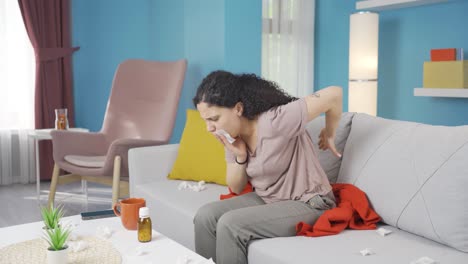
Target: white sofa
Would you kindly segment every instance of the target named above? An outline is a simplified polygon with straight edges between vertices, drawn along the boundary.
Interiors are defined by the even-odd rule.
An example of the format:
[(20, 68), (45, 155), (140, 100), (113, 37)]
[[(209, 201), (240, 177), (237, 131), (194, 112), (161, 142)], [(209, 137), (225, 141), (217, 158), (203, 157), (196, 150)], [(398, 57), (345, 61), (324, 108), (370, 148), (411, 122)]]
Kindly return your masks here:
[[(254, 241), (248, 246), (248, 259), (251, 264), (270, 263), (374, 263), (382, 264), (409, 263), (423, 257), (428, 257), (442, 264), (468, 264), (468, 184), (468, 126), (454, 127), (435, 126), (373, 117), (363, 114), (344, 113), (337, 135), (337, 148), (344, 153), (342, 160), (336, 159), (328, 152), (318, 151), (319, 159), (331, 182), (353, 183), (367, 194), (372, 205), (383, 220), (381, 226), (394, 232), (382, 238), (375, 230), (366, 231), (346, 230), (338, 235), (314, 238), (306, 237), (295, 237), (277, 238)], [(193, 218), (197, 210), (205, 203), (219, 199), (219, 195), (227, 193), (227, 187), (214, 184), (207, 184), (207, 189), (201, 192), (176, 189), (180, 182), (166, 178), (177, 156), (178, 144), (132, 149), (129, 153), (130, 183), (131, 196), (145, 198), (150, 209), (154, 228), (160, 232), (193, 250), (194, 246)], [(307, 129), (315, 143), (324, 122), (323, 116), (310, 122)], [(375, 254), (363, 257), (359, 251), (370, 247)]]

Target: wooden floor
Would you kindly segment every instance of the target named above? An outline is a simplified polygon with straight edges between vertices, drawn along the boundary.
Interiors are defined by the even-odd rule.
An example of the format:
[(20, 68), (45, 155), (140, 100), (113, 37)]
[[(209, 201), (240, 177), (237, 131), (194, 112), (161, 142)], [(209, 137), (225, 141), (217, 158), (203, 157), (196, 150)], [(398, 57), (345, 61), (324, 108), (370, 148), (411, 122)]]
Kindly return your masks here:
[[(25, 185), (19, 184), (4, 186), (0, 186), (0, 228), (15, 225), (33, 222), (41, 220), (40, 210), (40, 206), (45, 206), (47, 203), (50, 182), (41, 182), (41, 197), (40, 201), (37, 200), (36, 189), (36, 184), (27, 184)], [(65, 216), (80, 214), (82, 212), (110, 209), (112, 201), (112, 192), (111, 187), (92, 183), (88, 183), (88, 198), (86, 201), (86, 196), (82, 193), (81, 182), (76, 182), (65, 185), (61, 185), (57, 187), (56, 200), (56, 204), (63, 204), (65, 209)]]

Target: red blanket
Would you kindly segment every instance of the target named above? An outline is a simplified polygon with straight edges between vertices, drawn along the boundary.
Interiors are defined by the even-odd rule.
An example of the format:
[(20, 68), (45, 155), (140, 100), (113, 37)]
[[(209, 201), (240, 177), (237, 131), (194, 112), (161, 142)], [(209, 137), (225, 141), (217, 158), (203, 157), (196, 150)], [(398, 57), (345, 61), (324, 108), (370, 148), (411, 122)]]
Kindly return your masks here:
[[(313, 226), (311, 226), (303, 222), (301, 222), (296, 225), (296, 235), (301, 236), (309, 236), (314, 237), (338, 234), (340, 232), (348, 227), (352, 229), (364, 230), (375, 229), (377, 224), (381, 219), (380, 217), (370, 206), (365, 193), (358, 188), (351, 184), (332, 184), (333, 192), (337, 202), (337, 207), (326, 211), (320, 216)], [(221, 200), (233, 197), (238, 196), (229, 189), (229, 194), (219, 196)], [(251, 185), (249, 182), (240, 195), (250, 192), (253, 190)]]
[(381, 219), (379, 215), (371, 208), (365, 193), (358, 188), (351, 184), (332, 184), (333, 190), (337, 203), (337, 207), (325, 211), (318, 219), (313, 226), (301, 222), (296, 225), (296, 234), (298, 235), (315, 237), (338, 234), (346, 228), (362, 230), (376, 229), (376, 225)]
[(220, 196), (220, 200), (228, 199), (233, 197), (245, 194), (253, 191), (252, 185), (249, 181), (243, 191), (239, 194), (234, 193), (228, 186), (229, 193), (227, 194), (221, 194)]

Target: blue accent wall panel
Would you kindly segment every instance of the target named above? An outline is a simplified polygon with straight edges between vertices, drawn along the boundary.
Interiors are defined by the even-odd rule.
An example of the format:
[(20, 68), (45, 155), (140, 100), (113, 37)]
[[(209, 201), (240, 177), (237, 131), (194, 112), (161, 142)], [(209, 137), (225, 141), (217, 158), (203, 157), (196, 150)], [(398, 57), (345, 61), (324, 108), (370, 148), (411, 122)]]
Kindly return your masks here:
[(76, 52), (73, 57), (74, 96), (76, 119), (76, 126), (88, 128), (92, 131), (97, 131), (101, 128), (114, 74), (118, 64), (126, 59), (135, 58), (149, 58), (151, 53), (149, 28), (150, 24), (150, 0), (129, 1), (125, 0), (102, 0), (98, 1), (84, 0), (79, 1), (75, 0), (72, 4), (72, 20), (73, 46), (80, 46), (80, 50)]
[(171, 61), (184, 58), (185, 36), (184, 18), (185, 2), (184, 0), (174, 0), (170, 1), (166, 0), (167, 1), (151, 1), (150, 10), (151, 11), (150, 20), (151, 24), (148, 33), (151, 42), (150, 47), (152, 54), (151, 59), (166, 61)]
[[(188, 60), (188, 66), (184, 85), (179, 104), (177, 117), (171, 143), (175, 143), (179, 142), (185, 125), (186, 115), (186, 110), (193, 107), (192, 99), (195, 95), (196, 90), (203, 77), (213, 70), (223, 68), (224, 64), (224, 1), (214, 0), (193, 1), (189, 0), (185, 0), (183, 20), (184, 34), (183, 52), (182, 56)], [(173, 29), (171, 24), (166, 24), (165, 28), (157, 33), (162, 37), (172, 34)], [(164, 2), (167, 1), (158, 1), (155, 3)]]
[[(101, 127), (114, 73), (118, 64), (127, 58), (139, 58), (159, 60), (171, 60), (186, 58), (189, 63), (185, 82), (179, 106), (175, 129), (171, 142), (179, 142), (185, 122), (185, 110), (193, 107), (191, 100), (202, 78), (211, 71), (221, 69), (237, 72), (261, 73), (261, 0), (140, 0), (136, 1), (118, 0), (82, 1), (74, 0), (72, 4), (72, 19), (73, 44), (82, 48), (73, 55), (74, 89), (77, 125), (97, 132)], [(429, 60), (430, 48), (464, 48), (466, 58), (468, 49), (468, 34), (464, 26), (468, 23), (468, 1), (459, 0), (448, 3), (384, 11), (380, 13), (378, 115), (382, 117), (441, 125), (457, 125), (468, 124), (468, 99), (419, 97), (413, 96), (413, 88), (422, 86), (422, 66), (424, 61)], [(355, 1), (329, 0), (316, 0), (315, 56), (315, 87), (319, 89), (331, 85), (338, 85), (344, 87), (344, 110), (347, 111), (347, 102), (349, 39), (349, 15), (355, 11)]]
[[(149, 33), (152, 39), (154, 55), (151, 59), (165, 61), (177, 60), (184, 58), (188, 59), (185, 53), (185, 45), (186, 41), (185, 34), (185, 0), (159, 1), (152, 1), (151, 9), (153, 14), (152, 19), (152, 25)], [(185, 121), (185, 114), (186, 100), (182, 99), (187, 97), (187, 89), (190, 89), (186, 77), (180, 100), (173, 134), (170, 141), (172, 143), (178, 142), (184, 127)], [(190, 65), (188, 66), (187, 76), (189, 71)]]
[(468, 52), (468, 32), (466, 28), (468, 21), (468, 1), (454, 1), (448, 3), (385, 11), (380, 14), (379, 63), (379, 85), (378, 112), (381, 117), (419, 122), (438, 125), (468, 125), (468, 98), (414, 97), (413, 88), (422, 87), (424, 61), (430, 61), (430, 50), (437, 48), (462, 48)]
[[(355, 1), (323, 0), (316, 0), (315, 33), (315, 48), (314, 83), (315, 90), (319, 90), (328, 86), (335, 85), (343, 87), (344, 91), (344, 98), (347, 98), (348, 76), (349, 38), (349, 15), (354, 11)], [(347, 111), (347, 99), (344, 99), (344, 111)]]
[(262, 34), (262, 1), (242, 0), (226, 0), (225, 5), (225, 69), (235, 73), (254, 73), (261, 76), (261, 50)]
[[(422, 87), (423, 61), (430, 61), (430, 50), (436, 48), (463, 48), (467, 59), (468, 43), (468, 33), (465, 28), (468, 23), (468, 1), (459, 0), (446, 3), (390, 10), (380, 12), (379, 39), (379, 55), (378, 116), (387, 118), (411, 121), (437, 125), (468, 125), (468, 99), (451, 98), (417, 97), (413, 96), (413, 88)], [(355, 11), (355, 1), (317, 0), (315, 51), (315, 87), (321, 88), (331, 85), (341, 85), (344, 89), (344, 111), (347, 111), (347, 103), (349, 40), (349, 15)]]

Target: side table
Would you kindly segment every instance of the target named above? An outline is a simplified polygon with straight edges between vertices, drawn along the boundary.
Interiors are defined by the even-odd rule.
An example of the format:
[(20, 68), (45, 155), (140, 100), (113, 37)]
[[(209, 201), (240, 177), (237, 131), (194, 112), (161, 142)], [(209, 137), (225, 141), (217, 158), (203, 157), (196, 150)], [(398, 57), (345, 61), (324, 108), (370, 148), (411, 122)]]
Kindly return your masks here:
[[(35, 140), (35, 155), (36, 177), (36, 182), (37, 200), (40, 201), (40, 191), (41, 193), (40, 184), (40, 171), (39, 150), (39, 141), (44, 140), (51, 140), (52, 138), (50, 132), (55, 129), (36, 129), (38, 130), (33, 130), (27, 135)], [(71, 131), (78, 132), (89, 132), (89, 129), (81, 128), (70, 128), (67, 130)]]

